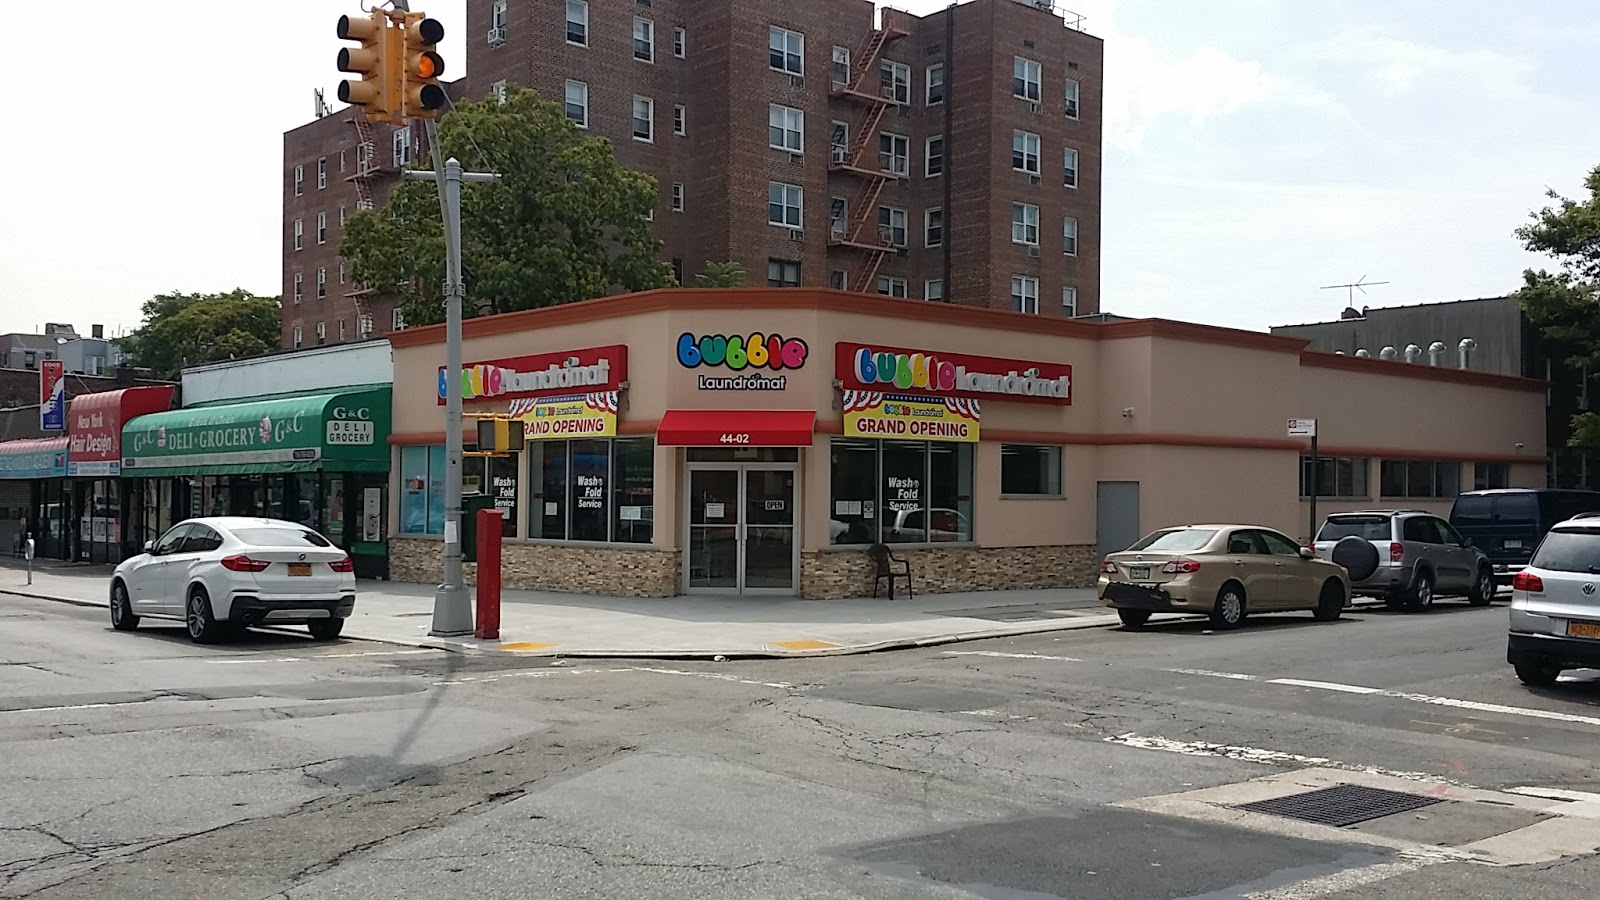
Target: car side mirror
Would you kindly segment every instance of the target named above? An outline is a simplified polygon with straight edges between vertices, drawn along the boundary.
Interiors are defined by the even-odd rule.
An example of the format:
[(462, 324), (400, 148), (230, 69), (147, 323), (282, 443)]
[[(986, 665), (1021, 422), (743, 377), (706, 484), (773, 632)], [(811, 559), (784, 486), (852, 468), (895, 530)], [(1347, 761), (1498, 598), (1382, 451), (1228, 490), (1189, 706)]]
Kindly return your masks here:
[(1311, 560), (1316, 558), (1315, 551), (1310, 548), (1302, 547), (1299, 550), (1299, 554), (1302, 559)]
[(147, 554), (153, 554), (154, 548), (154, 541), (146, 541), (143, 545), (143, 552)]
[(1473, 546), (1472, 538), (1468, 537), (1464, 537), (1462, 540), (1461, 545), (1464, 548), (1469, 548)]

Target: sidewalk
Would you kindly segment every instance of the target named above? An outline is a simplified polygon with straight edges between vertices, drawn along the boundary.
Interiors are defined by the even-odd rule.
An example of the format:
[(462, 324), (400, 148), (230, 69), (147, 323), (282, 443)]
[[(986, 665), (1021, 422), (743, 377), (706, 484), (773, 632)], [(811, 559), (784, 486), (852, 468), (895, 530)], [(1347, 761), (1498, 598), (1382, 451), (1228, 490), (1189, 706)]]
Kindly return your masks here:
[[(1097, 603), (1093, 589), (1028, 590), (919, 595), (913, 600), (867, 599), (819, 601), (785, 598), (691, 597), (640, 599), (517, 590), (503, 591), (500, 641), (429, 637), (434, 586), (362, 580), (354, 615), (346, 622), (344, 637), (461, 652), (505, 652), (529, 655), (582, 657), (731, 658), (836, 655), (1116, 624), (1118, 618)], [(34, 570), (32, 586), (25, 585), (25, 571), (12, 564), (0, 564), (0, 592), (104, 608), (111, 567), (61, 566)]]

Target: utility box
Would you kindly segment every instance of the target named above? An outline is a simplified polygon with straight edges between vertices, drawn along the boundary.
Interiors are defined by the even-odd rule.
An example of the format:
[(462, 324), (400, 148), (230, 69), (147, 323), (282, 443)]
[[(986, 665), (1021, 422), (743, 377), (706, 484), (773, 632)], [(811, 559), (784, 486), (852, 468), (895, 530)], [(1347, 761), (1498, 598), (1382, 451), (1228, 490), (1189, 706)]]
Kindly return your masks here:
[(496, 510), (493, 494), (463, 494), (462, 535), (462, 549), (463, 561), (477, 563), (477, 512), (484, 509)]

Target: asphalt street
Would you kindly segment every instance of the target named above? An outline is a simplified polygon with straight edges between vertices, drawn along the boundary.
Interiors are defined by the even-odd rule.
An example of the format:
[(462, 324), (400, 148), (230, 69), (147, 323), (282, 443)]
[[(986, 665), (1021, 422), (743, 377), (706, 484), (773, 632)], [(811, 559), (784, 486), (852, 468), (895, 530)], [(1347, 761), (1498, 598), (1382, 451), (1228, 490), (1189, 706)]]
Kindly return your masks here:
[[(464, 655), (362, 642), (314, 643), (295, 634), (255, 633), (223, 645), (194, 647), (172, 626), (113, 633), (103, 611), (0, 596), (0, 897), (49, 898), (613, 898), (1226, 898), (1591, 898), (1600, 875), (1600, 685), (1580, 673), (1545, 691), (1521, 687), (1504, 662), (1505, 609), (1441, 605), (1428, 615), (1362, 611), (1323, 625), (1302, 614), (1259, 618), (1238, 632), (1212, 633), (1199, 623), (1165, 623), (1141, 633), (1098, 629), (859, 656), (755, 662), (571, 662)], [(1326, 787), (1341, 795), (1320, 807), (1343, 816), (1360, 800), (1405, 801), (1347, 826), (1316, 824), (1241, 805), (1289, 802)]]

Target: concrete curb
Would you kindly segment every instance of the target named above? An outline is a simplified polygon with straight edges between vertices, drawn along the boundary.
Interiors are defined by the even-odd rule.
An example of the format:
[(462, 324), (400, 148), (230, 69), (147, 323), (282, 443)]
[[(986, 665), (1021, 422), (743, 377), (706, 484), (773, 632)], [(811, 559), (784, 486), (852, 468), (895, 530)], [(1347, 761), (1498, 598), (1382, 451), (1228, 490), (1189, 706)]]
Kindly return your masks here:
[(6, 594), (85, 607), (95, 608), (105, 606), (109, 603), (109, 598), (104, 601), (95, 601), (41, 594), (9, 588), (0, 588), (0, 594)]

